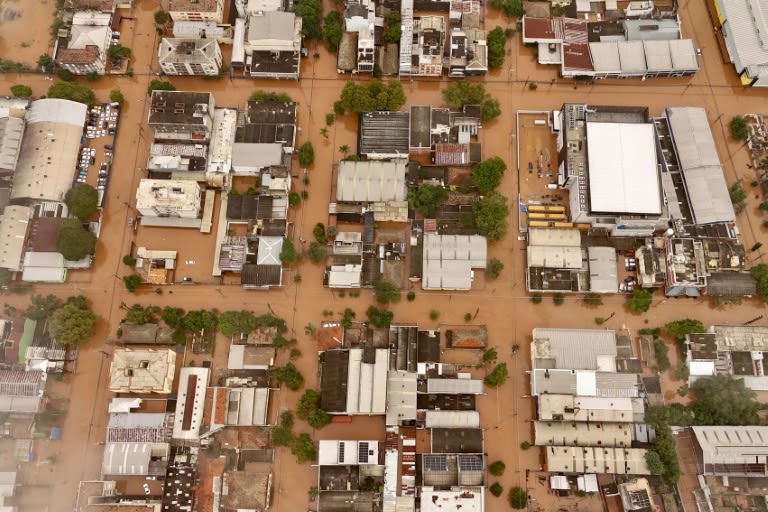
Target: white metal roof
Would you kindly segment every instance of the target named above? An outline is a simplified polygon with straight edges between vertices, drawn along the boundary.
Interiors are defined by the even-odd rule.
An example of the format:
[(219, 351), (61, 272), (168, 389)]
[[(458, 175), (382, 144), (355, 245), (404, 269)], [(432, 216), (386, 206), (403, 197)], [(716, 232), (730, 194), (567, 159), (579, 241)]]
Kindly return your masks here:
[(668, 42), (664, 40), (644, 40), (643, 43), (646, 59), (646, 63), (648, 71), (666, 72), (672, 69), (672, 59)]
[(595, 42), (589, 43), (589, 50), (593, 65), (594, 71), (601, 73), (621, 73), (621, 65), (617, 42), (613, 41), (607, 42)]
[(318, 450), (318, 464), (322, 466), (345, 465), (366, 465), (378, 463), (378, 441), (374, 440), (320, 440)]
[(445, 512), (446, 509), (450, 508), (464, 512), (483, 512), (484, 508), (484, 487), (473, 487), (470, 489), (465, 489), (458, 487), (453, 490), (436, 490), (430, 486), (423, 486), (420, 491), (422, 512)]
[(416, 420), (417, 394), (417, 374), (413, 372), (397, 371), (388, 371), (387, 388), (386, 419), (386, 425), (399, 425), (401, 421)]
[(534, 362), (533, 368), (553, 368), (583, 370), (598, 370), (615, 372), (615, 365), (611, 368), (605, 367), (605, 356), (612, 360), (617, 356), (616, 333), (610, 330), (581, 329), (537, 328), (533, 330), (532, 355)]
[(691, 427), (700, 447), (704, 464), (751, 464), (768, 462), (768, 427), (764, 426), (696, 426)]
[(618, 290), (618, 279), (616, 250), (611, 247), (588, 247), (589, 271), (590, 281), (589, 288), (591, 292), (602, 293), (616, 293)]
[(388, 361), (389, 353), (388, 349), (377, 349), (375, 353), (375, 360), (373, 364), (363, 362), (363, 349), (350, 349), (349, 354), (349, 359), (347, 385), (347, 414), (362, 414), (375, 415), (386, 414), (386, 396)]
[(579, 247), (581, 244), (581, 237), (578, 229), (561, 229), (539, 228), (529, 228), (528, 235), (529, 245), (548, 246), (564, 246)]
[(0, 217), (0, 250), (0, 268), (6, 268), (14, 270), (20, 270), (24, 251), (24, 242), (26, 238), (26, 234), (32, 212), (31, 208), (25, 206), (7, 205)]
[(406, 169), (405, 162), (375, 161), (341, 161), (338, 168), (337, 189), (336, 200), (343, 202), (373, 202), (406, 201), (406, 193), (405, 175)]
[(480, 419), (478, 411), (456, 411), (428, 410), (426, 413), (426, 428), (480, 428)]
[(550, 472), (616, 474), (649, 475), (650, 471), (645, 460), (646, 449), (634, 448), (575, 447), (548, 447), (545, 451), (547, 455), (547, 468)]
[(527, 261), (528, 267), (558, 268), (565, 269), (580, 269), (582, 266), (582, 252), (580, 247), (537, 246), (533, 245), (529, 245), (527, 252)]
[(647, 70), (645, 52), (641, 41), (621, 41), (617, 43), (617, 47), (623, 73), (633, 73), (631, 72), (643, 73)]
[(434, 393), (461, 394), (483, 394), (483, 381), (478, 379), (451, 379), (429, 378), (427, 381), (427, 393)]
[(763, 0), (718, 0), (716, 3), (720, 13), (725, 21), (727, 29), (723, 31), (726, 36), (727, 46), (737, 72), (741, 72), (746, 67), (752, 65), (762, 65), (768, 63), (768, 47), (764, 46), (765, 35), (768, 31), (768, 4)]
[(449, 235), (425, 234), (423, 245), (423, 259), (422, 288), (427, 289), (458, 290), (471, 290), (472, 276), (472, 268), (485, 268), (487, 261), (487, 238), (477, 235)]
[(698, 70), (699, 68), (697, 56), (692, 40), (688, 39), (682, 39), (678, 40), (667, 41), (670, 49), (670, 53), (672, 61), (672, 71), (685, 71)]
[(661, 198), (657, 167), (656, 152), (653, 125), (649, 123), (594, 123), (587, 123), (587, 149), (589, 157), (589, 179), (591, 211), (611, 213), (661, 214)]
[(280, 256), (284, 240), (283, 237), (276, 237), (272, 236), (266, 237), (263, 236), (259, 238), (257, 261), (257, 265), (281, 265)]
[(677, 152), (678, 162), (684, 177), (694, 219), (697, 224), (705, 224), (717, 222), (732, 222), (736, 218), (727, 185), (705, 110), (697, 107), (672, 107), (665, 110)]
[[(172, 439), (193, 440), (198, 439), (204, 410), (206, 391), (210, 373), (209, 368), (197, 367), (184, 367), (180, 370), (178, 390), (178, 398), (176, 403)], [(193, 394), (193, 402), (188, 402), (187, 396)], [(186, 418), (190, 418), (189, 424), (185, 427)], [(186, 410), (188, 405), (192, 407), (191, 411)]]

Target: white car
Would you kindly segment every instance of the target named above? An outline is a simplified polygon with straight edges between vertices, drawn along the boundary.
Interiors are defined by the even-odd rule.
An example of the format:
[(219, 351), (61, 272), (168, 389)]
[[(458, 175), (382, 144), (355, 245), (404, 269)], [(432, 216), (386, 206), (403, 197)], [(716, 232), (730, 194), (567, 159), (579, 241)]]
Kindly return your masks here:
[(151, 491), (149, 486), (146, 482), (145, 484), (144, 482), (143, 487), (145, 495), (150, 495), (151, 493)]

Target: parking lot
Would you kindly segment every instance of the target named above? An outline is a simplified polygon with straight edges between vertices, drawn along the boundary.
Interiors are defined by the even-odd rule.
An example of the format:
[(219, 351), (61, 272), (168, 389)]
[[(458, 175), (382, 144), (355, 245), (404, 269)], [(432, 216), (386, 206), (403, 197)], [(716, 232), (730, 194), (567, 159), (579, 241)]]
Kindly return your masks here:
[(85, 136), (81, 139), (80, 157), (74, 180), (79, 183), (86, 183), (97, 189), (99, 194), (99, 205), (102, 206), (104, 199), (114, 156), (114, 144), (118, 128), (120, 114), (119, 105), (112, 103), (105, 103), (91, 107), (87, 115)]

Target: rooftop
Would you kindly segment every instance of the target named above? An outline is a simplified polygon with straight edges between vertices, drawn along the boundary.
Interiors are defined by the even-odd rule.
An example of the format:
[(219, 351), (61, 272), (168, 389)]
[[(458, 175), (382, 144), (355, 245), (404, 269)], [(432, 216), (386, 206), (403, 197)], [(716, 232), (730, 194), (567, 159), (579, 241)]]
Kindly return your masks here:
[(149, 349), (139, 350), (127, 348), (119, 348), (114, 351), (113, 360), (110, 366), (110, 381), (109, 388), (111, 392), (130, 393), (156, 393), (167, 394), (171, 392), (174, 378), (176, 355), (175, 351), (171, 349)]
[(168, 91), (162, 90), (154, 90), (151, 96), (149, 116), (149, 125), (198, 125), (207, 124), (206, 119), (210, 120), (213, 113), (211, 109), (213, 102), (212, 94), (204, 92)]
[(220, 53), (219, 44), (215, 39), (185, 38), (162, 38), (158, 51), (158, 55), (160, 63), (208, 63), (216, 60)]
[(616, 367), (615, 359), (617, 354), (616, 337), (615, 331), (592, 329), (571, 329), (537, 328), (533, 330), (532, 354), (534, 368), (588, 370), (598, 370), (606, 372), (616, 372)]
[(170, 12), (216, 12), (220, 0), (169, 0), (168, 8)]
[(339, 163), (338, 172), (336, 200), (342, 202), (369, 202), (406, 201), (406, 187), (405, 180), (406, 166), (404, 162), (365, 161), (349, 161), (343, 160)]

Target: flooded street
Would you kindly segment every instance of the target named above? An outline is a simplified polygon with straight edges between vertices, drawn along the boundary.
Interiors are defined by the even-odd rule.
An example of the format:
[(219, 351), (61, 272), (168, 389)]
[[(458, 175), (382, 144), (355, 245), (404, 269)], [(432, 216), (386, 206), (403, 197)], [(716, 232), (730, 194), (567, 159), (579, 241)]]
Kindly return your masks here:
[[(502, 116), (484, 126), (479, 135), (484, 158), (500, 155), (509, 165), (500, 189), (511, 205), (507, 238), (489, 245), (489, 258), (499, 258), (506, 265), (497, 281), (487, 281), (479, 274), (470, 293), (425, 292), (415, 285), (416, 301), (391, 305), (395, 322), (418, 323), (423, 329), (463, 323), (464, 314), (478, 312), (474, 323), (488, 326), (490, 343), (510, 369), (510, 380), (499, 390), (490, 389), (478, 401), (489, 461), (504, 460), (508, 470), (498, 481), (506, 488), (527, 484), (544, 510), (557, 510), (553, 499), (538, 481), (539, 449), (519, 450), (521, 441), (532, 441), (533, 399), (528, 398), (531, 330), (536, 327), (595, 328), (595, 317), (615, 315), (602, 327), (632, 332), (686, 317), (700, 319), (706, 326), (717, 323), (740, 324), (768, 311), (757, 298), (714, 309), (706, 299), (666, 299), (657, 293), (649, 313), (635, 316), (626, 309), (624, 295), (605, 296), (603, 306), (589, 310), (574, 296), (558, 306), (547, 296), (541, 304), (534, 304), (524, 289), (525, 245), (516, 238), (518, 180), (515, 113), (519, 110), (554, 110), (565, 102), (647, 106), (655, 117), (668, 105), (705, 107), (729, 184), (741, 179), (748, 183), (755, 179), (744, 144), (729, 138), (727, 124), (734, 114), (766, 111), (765, 91), (742, 89), (731, 65), (722, 63), (703, 0), (690, 0), (681, 14), (684, 32), (702, 49), (701, 71), (691, 79), (628, 80), (582, 84), (557, 79), (557, 68), (537, 65), (530, 49), (522, 46), (518, 36), (508, 41), (509, 52), (503, 67), (485, 77), (487, 91), (501, 102)], [(62, 425), (62, 441), (40, 441), (42, 456), (56, 455), (54, 464), (26, 469), (47, 492), (24, 488), (20, 499), (32, 509), (70, 512), (80, 479), (99, 479), (109, 395), (105, 387), (111, 343), (123, 314), (121, 303), (181, 307), (187, 310), (205, 308), (253, 310), (257, 315), (272, 311), (285, 319), (303, 355), (294, 362), (306, 378), (306, 388), (317, 387), (316, 342), (304, 334), (304, 325), (321, 323), (323, 310), (353, 309), (361, 320), (374, 299), (370, 290), (362, 290), (359, 297), (342, 296), (322, 287), (323, 268), (306, 260), (292, 268), (283, 288), (266, 292), (245, 291), (233, 280), (220, 284), (211, 279), (192, 286), (170, 285), (159, 295), (146, 288), (135, 294), (127, 293), (121, 279), (129, 270), (120, 261), (134, 243), (179, 251), (179, 261), (195, 260), (194, 272), (204, 275), (214, 250), (213, 235), (141, 227), (135, 233), (125, 221), (134, 211), (136, 185), (143, 176), (150, 140), (147, 118), (147, 87), (157, 71), (155, 51), (158, 40), (151, 17), (159, 5), (156, 0), (136, 2), (132, 20), (124, 20), (121, 29), (124, 44), (132, 47), (134, 76), (107, 77), (88, 84), (102, 101), (117, 87), (125, 98), (95, 264), (91, 272), (71, 271), (66, 285), (35, 285), (35, 293), (63, 296), (86, 294), (100, 320), (93, 341), (80, 349), (76, 373), (54, 387), (54, 397), (70, 396), (72, 403)], [(315, 164), (308, 169), (308, 198), (295, 211), (295, 241), (312, 238), (312, 228), (317, 221), (327, 224), (333, 164), (340, 158), (339, 146), (356, 147), (357, 117), (351, 113), (335, 120), (326, 139), (319, 133), (345, 81), (336, 73), (335, 56), (310, 43), (309, 57), (302, 61), (302, 79), (296, 82), (225, 79), (169, 78), (178, 90), (213, 91), (217, 107), (242, 107), (251, 93), (258, 89), (288, 93), (298, 104), (298, 145), (311, 140), (315, 149)], [(3, 0), (0, 24), (0, 55), (32, 64), (42, 52), (40, 40), (47, 44), (49, 20), (24, 12), (12, 21), (5, 19), (6, 12), (23, 1)], [(308, 488), (316, 483), (316, 467), (298, 464), (287, 449), (276, 450), (273, 510), (281, 512), (308, 510)], [(384, 439), (382, 418), (357, 418), (349, 425), (330, 425), (314, 433), (304, 422), (297, 421), (296, 430), (311, 433), (314, 439)], [(444, 81), (403, 81), (409, 105), (442, 105), (441, 90), (450, 82)], [(766, 237), (754, 192), (738, 221), (743, 243), (748, 248)], [(44, 96), (50, 83), (40, 75), (0, 74), (2, 92), (18, 82), (30, 85), (36, 96)], [(282, 389), (274, 395), (275, 412), (293, 408), (299, 394)], [(487, 512), (508, 511), (507, 500), (487, 495)], [(575, 502), (580, 510), (602, 510), (600, 500), (587, 497)], [(507, 19), (488, 11), (486, 27), (507, 26)], [(4, 295), (3, 302), (25, 308), (29, 297)], [(216, 360), (226, 355), (226, 342), (219, 337)], [(436, 322), (429, 319), (431, 309), (440, 312)], [(763, 261), (763, 252), (752, 254), (755, 262)], [(288, 357), (283, 352), (276, 363), (284, 364)], [(298, 191), (304, 189), (301, 180), (293, 180)], [(513, 344), (521, 345), (519, 353), (511, 354)], [(39, 8), (54, 8), (43, 0)], [(483, 370), (472, 370), (480, 378)]]
[(55, 0), (42, 0), (33, 2), (26, 0), (1, 0), (0, 5), (0, 58), (22, 64), (34, 68), (39, 57), (44, 54), (50, 53), (51, 41), (50, 28), (53, 21), (55, 10)]

